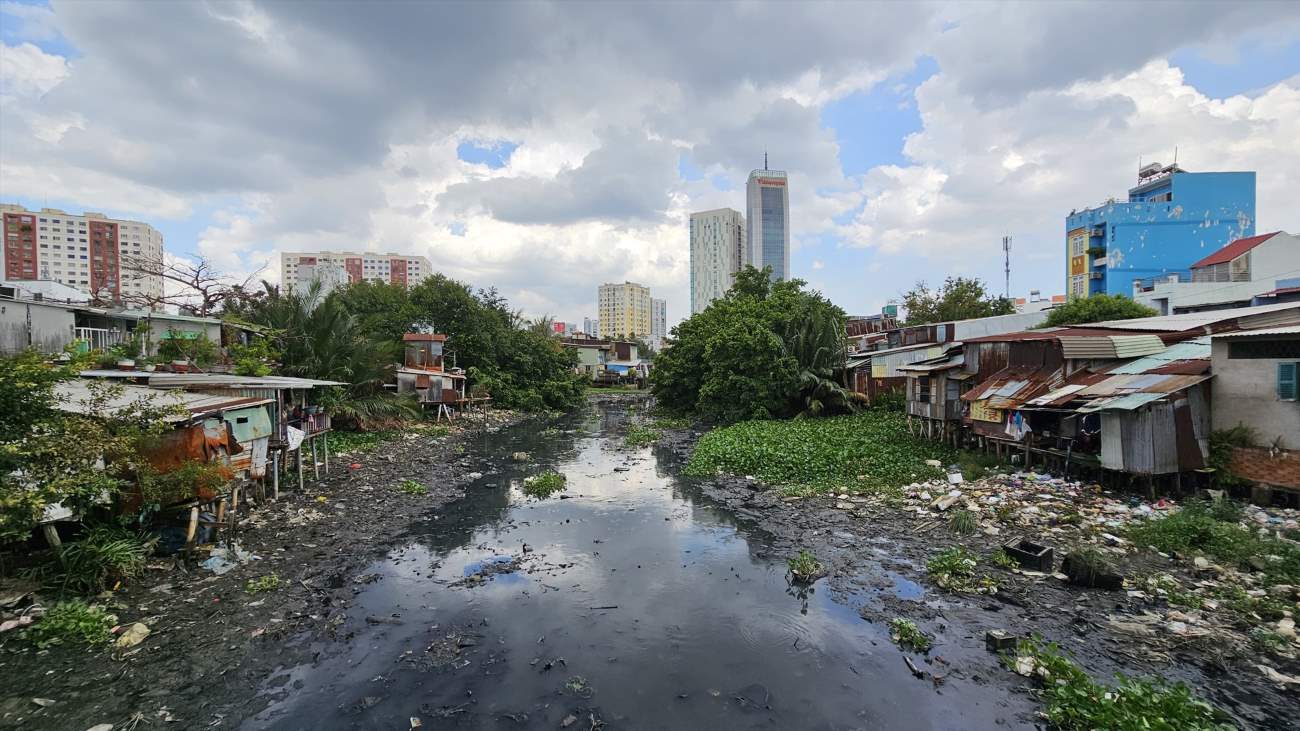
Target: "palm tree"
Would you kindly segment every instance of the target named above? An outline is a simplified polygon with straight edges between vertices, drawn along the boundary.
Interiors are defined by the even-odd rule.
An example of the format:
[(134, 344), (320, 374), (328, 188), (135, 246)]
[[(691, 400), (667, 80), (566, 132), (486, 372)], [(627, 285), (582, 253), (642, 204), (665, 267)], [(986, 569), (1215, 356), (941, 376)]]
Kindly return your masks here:
[(866, 401), (865, 397), (845, 387), (836, 377), (843, 378), (847, 348), (843, 319), (822, 308), (816, 308), (789, 322), (784, 338), (786, 350), (799, 364), (798, 387), (794, 408), (798, 418), (851, 412)]

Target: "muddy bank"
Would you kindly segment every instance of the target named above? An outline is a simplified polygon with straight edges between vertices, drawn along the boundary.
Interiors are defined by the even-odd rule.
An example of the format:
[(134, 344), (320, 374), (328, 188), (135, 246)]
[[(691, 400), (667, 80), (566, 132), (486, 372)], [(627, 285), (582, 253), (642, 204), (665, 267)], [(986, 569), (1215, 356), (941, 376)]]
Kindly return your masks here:
[[(933, 674), (971, 674), (988, 678), (1012, 677), (1026, 692), (1033, 687), (999, 665), (996, 655), (981, 652), (987, 630), (1002, 629), (1018, 635), (1035, 634), (1058, 643), (1097, 679), (1110, 680), (1117, 673), (1185, 681), (1247, 729), (1298, 729), (1300, 722), (1294, 712), (1300, 692), (1271, 683), (1258, 668), (1259, 656), (1251, 649), (1224, 643), (1214, 635), (1169, 636), (1163, 615), (1153, 625), (1150, 602), (1129, 592), (1074, 587), (1050, 575), (981, 566), (981, 571), (995, 580), (999, 588), (995, 594), (957, 594), (936, 587), (926, 574), (926, 561), (949, 546), (964, 546), (984, 559), (1001, 546), (1008, 535), (953, 535), (942, 522), (927, 524), (880, 499), (833, 496), (794, 498), (744, 477), (721, 477), (695, 481), (702, 493), (731, 509), (741, 519), (773, 536), (773, 550), (789, 556), (801, 549), (811, 550), (827, 565), (831, 590), (845, 597), (872, 597), (859, 607), (863, 619), (881, 625), (896, 617), (910, 618), (937, 640), (932, 655), (941, 658), (957, 649), (965, 652), (961, 666), (930, 667)], [(1119, 569), (1130, 574), (1170, 573), (1190, 583), (1197, 580), (1188, 562), (1139, 551), (1120, 562)], [(669, 429), (660, 439), (656, 452), (680, 464), (688, 460), (700, 432)], [(1294, 676), (1300, 667), (1293, 656), (1270, 656), (1270, 664)], [(1054, 546), (1058, 555), (1070, 546)]]
[[(414, 432), (384, 444), (372, 452), (335, 458), (330, 475), (315, 483), (308, 479), (304, 494), (282, 491), (280, 501), (256, 506), (244, 518), (236, 540), (243, 549), (258, 557), (220, 574), (170, 559), (153, 559), (145, 577), (100, 600), (125, 624), (142, 621), (153, 630), (143, 643), (124, 652), (60, 647), (39, 651), (10, 631), (0, 638), (0, 728), (82, 730), (101, 724), (162, 724), (172, 728), (230, 728), (265, 705), (258, 687), (281, 664), (310, 661), (320, 649), (313, 643), (334, 638), (354, 597), (370, 580), (358, 571), (405, 537), (409, 526), (464, 495), (466, 484), (501, 469), (502, 458), (486, 459), (477, 446), (495, 431), (522, 422), (545, 427), (544, 420), (501, 412), (459, 421), (451, 436), (433, 437)], [(251, 595), (245, 588), (247, 581), (272, 575), (280, 577), (279, 589)], [(405, 479), (425, 485), (426, 495), (408, 495), (398, 488)], [(42, 707), (33, 698), (55, 701)]]

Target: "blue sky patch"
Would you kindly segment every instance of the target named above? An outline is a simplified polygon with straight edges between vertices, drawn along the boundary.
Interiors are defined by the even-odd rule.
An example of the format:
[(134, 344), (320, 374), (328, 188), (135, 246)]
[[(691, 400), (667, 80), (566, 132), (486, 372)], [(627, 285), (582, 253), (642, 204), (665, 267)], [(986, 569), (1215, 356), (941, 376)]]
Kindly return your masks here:
[(822, 124), (833, 131), (840, 149), (841, 168), (846, 175), (860, 175), (879, 165), (906, 163), (902, 149), (906, 135), (922, 130), (922, 122), (914, 100), (915, 87), (939, 71), (937, 64), (930, 56), (922, 56), (908, 73), (889, 78), (867, 91), (854, 93), (825, 105), (820, 116)]
[(1196, 49), (1183, 49), (1170, 55), (1170, 64), (1182, 69), (1186, 82), (1208, 96), (1222, 98), (1242, 94), (1253, 96), (1270, 86), (1300, 73), (1300, 40), (1284, 43), (1242, 42), (1235, 47), (1235, 61), (1224, 63), (1207, 58), (1203, 51)]
[(505, 140), (487, 141), (475, 140), (461, 142), (457, 148), (457, 155), (460, 160), (473, 164), (482, 164), (492, 169), (504, 168), (508, 163), (514, 151), (518, 148), (518, 144)]

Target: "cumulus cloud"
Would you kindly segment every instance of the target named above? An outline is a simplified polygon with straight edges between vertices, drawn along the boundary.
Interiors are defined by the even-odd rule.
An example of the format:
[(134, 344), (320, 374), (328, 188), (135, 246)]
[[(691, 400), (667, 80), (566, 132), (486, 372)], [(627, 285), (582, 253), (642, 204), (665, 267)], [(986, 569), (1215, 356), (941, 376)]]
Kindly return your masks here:
[[(1249, 98), (1207, 100), (1161, 59), (1178, 46), (1227, 42), (1254, 29), (1291, 27), (1294, 3), (1221, 4), (1178, 13), (1150, 4), (1108, 8), (1102, 15), (1080, 4), (660, 4), (495, 3), (455, 4), (233, 3), (76, 3), (22, 12), (26, 40), (61, 38), (77, 50), (73, 61), (23, 42), (0, 54), (0, 196), (68, 200), (157, 222), (206, 212), (193, 241), (167, 241), (175, 249), (208, 256), (232, 272), (275, 271), (279, 252), (325, 248), (426, 254), (438, 269), (479, 286), (497, 286), (520, 307), (572, 320), (594, 313), (595, 285), (606, 280), (637, 279), (668, 296), (674, 321), (687, 310), (687, 216), (691, 210), (743, 206), (743, 182), (766, 150), (791, 176), (792, 230), (800, 247), (838, 241), (882, 257), (919, 252), (952, 267), (969, 265), (972, 238), (1029, 231), (1054, 252), (1063, 206), (1091, 204), (1123, 190), (1138, 153), (1155, 154), (1179, 144), (1189, 168), (1258, 168), (1262, 220), (1296, 184), (1294, 79)], [(922, 54), (936, 57), (941, 72), (914, 92), (923, 127), (906, 142), (904, 162), (848, 177), (841, 168), (835, 132), (821, 124), (824, 104), (909, 70)], [(508, 139), (517, 149), (497, 169), (456, 159), (458, 143)], [(843, 273), (824, 251), (815, 251), (818, 277)], [(676, 172), (683, 154), (705, 177), (683, 181)], [(861, 277), (885, 277), (890, 268), (868, 259)]]

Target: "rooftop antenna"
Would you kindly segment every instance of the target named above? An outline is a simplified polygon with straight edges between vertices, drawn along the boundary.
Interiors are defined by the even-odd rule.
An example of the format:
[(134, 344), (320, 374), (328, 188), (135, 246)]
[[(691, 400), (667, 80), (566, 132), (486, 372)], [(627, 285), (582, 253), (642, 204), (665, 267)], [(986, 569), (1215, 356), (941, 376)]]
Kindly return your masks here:
[(768, 154), (766, 150), (765, 149), (764, 156), (764, 170), (767, 171), (768, 169)]
[(1178, 152), (1178, 148), (1176, 145), (1174, 156), (1173, 165), (1175, 168), (1177, 164)]
[(1005, 235), (1002, 239), (1002, 247), (1004, 251), (1005, 290), (1007, 299), (1010, 300), (1010, 288), (1009, 284), (1010, 278), (1010, 268), (1009, 257), (1013, 238), (1009, 235)]

